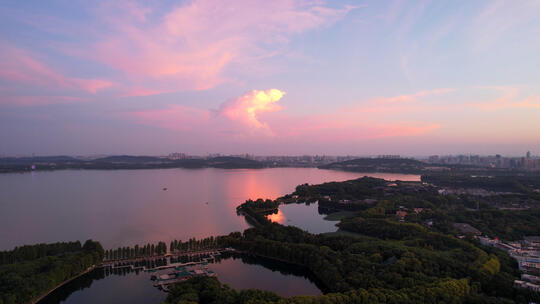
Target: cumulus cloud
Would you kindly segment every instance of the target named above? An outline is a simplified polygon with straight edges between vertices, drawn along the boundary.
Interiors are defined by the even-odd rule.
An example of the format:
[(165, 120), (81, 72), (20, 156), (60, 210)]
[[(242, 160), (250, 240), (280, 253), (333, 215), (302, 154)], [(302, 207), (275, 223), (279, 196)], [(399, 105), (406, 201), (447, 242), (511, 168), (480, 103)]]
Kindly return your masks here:
[(269, 89), (271, 90), (262, 91), (254, 90), (240, 97), (224, 103), (219, 110), (219, 115), (225, 116), (231, 120), (241, 123), (252, 130), (263, 130), (269, 134), (273, 134), (272, 133), (267, 124), (258, 119), (257, 115), (266, 112), (274, 112), (283, 108), (276, 103), (284, 96), (285, 93), (277, 89)]
[(237, 137), (253, 135), (271, 135), (273, 134), (267, 123), (263, 122), (259, 119), (258, 115), (264, 113), (277, 111), (283, 108), (276, 103), (283, 97), (285, 93), (277, 89), (271, 89), (267, 90), (254, 90), (243, 95), (225, 102), (216, 110), (208, 109), (202, 109), (177, 105), (170, 106), (169, 108), (134, 112), (128, 113), (130, 117), (134, 118), (141, 123), (179, 131), (196, 130), (203, 133), (224, 132)]

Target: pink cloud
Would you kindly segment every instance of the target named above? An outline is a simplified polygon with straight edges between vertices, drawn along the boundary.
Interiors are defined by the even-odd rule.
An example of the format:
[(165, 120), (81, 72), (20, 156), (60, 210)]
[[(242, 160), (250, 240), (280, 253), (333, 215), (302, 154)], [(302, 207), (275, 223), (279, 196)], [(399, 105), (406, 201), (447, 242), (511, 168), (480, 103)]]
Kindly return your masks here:
[(481, 102), (470, 102), (466, 103), (466, 106), (486, 111), (494, 111), (508, 109), (531, 108), (531, 109), (540, 108), (540, 96), (536, 96), (526, 95), (524, 88), (515, 86), (486, 86), (482, 87), (478, 87), (479, 89), (495, 91), (503, 94), (492, 100)]
[(236, 1), (233, 6), (229, 2), (204, 0), (194, 0), (177, 7), (162, 16), (158, 22), (150, 22), (147, 17), (149, 10), (143, 7), (131, 5), (122, 10), (114, 5), (106, 5), (99, 10), (99, 14), (110, 27), (110, 34), (105, 36), (87, 50), (80, 50), (76, 52), (113, 67), (123, 72), (132, 86), (137, 87), (143, 83), (150, 88), (147, 92), (155, 91), (186, 90), (205, 90), (227, 81), (235, 81), (222, 74), (226, 68), (234, 67), (245, 68), (247, 62), (253, 63), (258, 58), (276, 55), (293, 35), (332, 24), (347, 14), (353, 7), (347, 6), (337, 9), (325, 7), (320, 1), (296, 0), (286, 0), (264, 1), (246, 0)]
[(517, 103), (518, 107), (529, 108), (535, 108), (540, 109), (540, 96), (532, 96), (520, 101)]
[(111, 86), (113, 82), (97, 79), (84, 79), (66, 76), (50, 68), (38, 60), (30, 53), (24, 50), (11, 45), (4, 42), (0, 42), (0, 76), (4, 80), (14, 84), (22, 84), (34, 87), (44, 88), (50, 90), (79, 90), (89, 92), (94, 94), (100, 90)]
[(422, 122), (412, 121), (391, 121), (383, 122), (380, 116), (371, 114), (367, 115), (360, 115), (354, 112), (341, 111), (337, 111), (323, 115), (309, 115), (301, 117), (284, 116), (275, 121), (271, 125), (279, 136), (295, 142), (312, 142), (335, 143), (352, 142), (370, 139), (397, 137), (419, 136), (433, 132), (442, 126), (438, 123)]
[[(429, 112), (434, 113), (444, 111), (452, 111), (456, 112), (465, 111), (469, 111), (472, 109), (483, 111), (495, 111), (507, 109), (540, 108), (540, 96), (532, 94), (526, 87), (520, 86), (477, 86), (477, 87), (462, 89), (458, 92), (462, 94), (465, 93), (471, 97), (460, 97), (444, 104), (434, 102), (434, 97), (445, 94), (453, 93), (458, 91), (454, 89), (445, 89), (424, 90), (409, 94), (401, 95), (390, 97), (378, 97), (358, 105), (354, 107), (341, 110), (351, 113), (395, 114), (400, 113), (424, 113)], [(487, 91), (491, 91), (495, 96), (487, 99), (483, 97)], [(463, 98), (472, 99), (477, 98), (477, 100), (471, 101), (464, 101)]]
[(233, 136), (242, 136), (244, 133), (250, 135), (271, 135), (271, 131), (266, 123), (260, 121), (258, 115), (263, 113), (277, 111), (282, 108), (276, 104), (283, 96), (285, 93), (275, 89), (263, 91), (255, 90), (247, 93), (239, 97), (223, 103), (218, 110), (208, 110), (178, 105), (174, 105), (164, 109), (141, 111), (126, 113), (129, 116), (144, 124), (151, 125), (173, 130), (183, 131), (196, 129), (200, 131), (204, 130), (212, 130), (218, 132), (225, 132), (232, 133)]
[(121, 95), (121, 97), (131, 97), (144, 96), (148, 96), (158, 94), (166, 93), (167, 91), (158, 90), (156, 89), (152, 89), (141, 87), (133, 87), (127, 89), (124, 94)]
[(207, 124), (211, 117), (211, 111), (178, 105), (174, 105), (166, 109), (140, 111), (125, 113), (128, 117), (132, 118), (141, 123), (147, 125), (156, 126), (162, 128), (179, 131), (186, 131), (196, 129)]
[(285, 114), (272, 114), (283, 109), (277, 103), (285, 95), (282, 91), (275, 89), (263, 91), (254, 90), (234, 99), (224, 102), (218, 110), (206, 110), (176, 105), (165, 109), (134, 112), (126, 114), (128, 118), (134, 119), (140, 123), (176, 131), (187, 132), (192, 136), (207, 140), (222, 140), (225, 133), (228, 140), (243, 141), (259, 141), (269, 140), (296, 143), (310, 141), (324, 143), (344, 142), (378, 138), (416, 136), (429, 133), (440, 128), (440, 124), (426, 122), (400, 121), (382, 122), (379, 116), (368, 115), (360, 116), (355, 111), (336, 111), (322, 115), (307, 115), (299, 117)]
[(72, 83), (74, 87), (77, 87), (85, 91), (95, 94), (99, 91), (109, 87), (113, 85), (113, 83), (105, 80), (93, 79), (85, 79), (71, 78), (68, 82)]
[(423, 90), (412, 94), (393, 96), (395, 97), (389, 97), (385, 98), (383, 97), (375, 99), (374, 103), (388, 103), (409, 102), (416, 101), (423, 97), (444, 94), (449, 93), (455, 91), (454, 89), (446, 88), (441, 89), (427, 90)]
[(251, 130), (263, 130), (268, 134), (273, 134), (266, 123), (262, 122), (258, 119), (257, 115), (267, 112), (273, 112), (278, 111), (283, 108), (276, 103), (283, 97), (285, 93), (276, 89), (270, 89), (272, 90), (261, 91), (255, 90), (240, 97), (224, 103), (219, 110), (219, 114), (225, 116), (231, 120), (239, 122), (243, 124)]
[(87, 101), (89, 99), (79, 97), (65, 96), (4, 96), (0, 98), (0, 104), (12, 105), (23, 106), (36, 106), (40, 105), (61, 104), (68, 104), (70, 103)]

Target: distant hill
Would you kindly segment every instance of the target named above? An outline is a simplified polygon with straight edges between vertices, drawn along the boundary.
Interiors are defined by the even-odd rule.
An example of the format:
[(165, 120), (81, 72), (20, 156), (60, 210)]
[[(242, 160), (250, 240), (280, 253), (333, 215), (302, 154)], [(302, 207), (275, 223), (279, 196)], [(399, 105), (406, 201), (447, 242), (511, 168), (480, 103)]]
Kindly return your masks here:
[(81, 160), (68, 156), (36, 156), (34, 157), (10, 157), (0, 158), (0, 164), (12, 164), (29, 165), (37, 163), (69, 163), (67, 162), (76, 163), (81, 162)]
[[(258, 161), (236, 157), (219, 157), (208, 159), (188, 159), (174, 160), (167, 158), (148, 156), (114, 155), (91, 160), (82, 160), (67, 156), (58, 156), (10, 158), (0, 158), (0, 173), (5, 172), (22, 172), (34, 170), (84, 169), (147, 169), (170, 168), (206, 168), (208, 167), (230, 169), (241, 168), (262, 168), (266, 165)], [(31, 168), (34, 164), (34, 169)]]
[(438, 164), (428, 163), (413, 159), (403, 158), (360, 158), (356, 159), (319, 166), (320, 169), (327, 169), (348, 171), (369, 173), (373, 172), (390, 173), (395, 173), (431, 175), (447, 175), (448, 173), (477, 174), (483, 174), (488, 171), (491, 174), (498, 174), (508, 171), (504, 169), (496, 169), (471, 165), (453, 164)]
[(445, 170), (450, 168), (439, 165), (428, 164), (417, 160), (401, 158), (394, 159), (378, 158), (360, 158), (341, 162), (332, 163), (327, 165), (319, 166), (320, 169), (328, 169), (349, 171), (362, 172), (376, 172), (399, 173), (413, 173), (418, 174), (426, 171), (427, 170)]

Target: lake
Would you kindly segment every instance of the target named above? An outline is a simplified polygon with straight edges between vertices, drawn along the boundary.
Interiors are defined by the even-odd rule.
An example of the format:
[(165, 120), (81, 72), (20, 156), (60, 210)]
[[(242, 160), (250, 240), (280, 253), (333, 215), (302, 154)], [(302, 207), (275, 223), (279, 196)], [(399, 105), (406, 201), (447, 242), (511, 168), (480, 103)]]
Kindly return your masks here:
[[(244, 230), (249, 227), (243, 217), (236, 215), (235, 208), (247, 199), (266, 198), (273, 199), (293, 191), (297, 185), (304, 183), (314, 184), (331, 181), (342, 181), (367, 175), (392, 180), (420, 180), (418, 175), (390, 174), (367, 174), (306, 168), (230, 169), (198, 169), (108, 170), (69, 170), (12, 174), (0, 174), (0, 250), (7, 250), (19, 245), (45, 242), (68, 241), (92, 239), (99, 240), (106, 249), (158, 241), (186, 240), (192, 237), (198, 238)], [(301, 209), (289, 214), (282, 209), (283, 215), (290, 220), (302, 215)]]
[(327, 215), (319, 212), (318, 204), (315, 203), (309, 204), (300, 203), (298, 204), (293, 203), (289, 204), (280, 205), (277, 213), (266, 216), (272, 221), (285, 225), (295, 226), (314, 234), (329, 232), (334, 232), (338, 230), (338, 226), (334, 226), (340, 221), (332, 221), (324, 219)]
[[(157, 275), (168, 273), (172, 270), (164, 270), (152, 273), (140, 271), (136, 272), (123, 268), (110, 274), (101, 269), (96, 270), (72, 281), (44, 298), (39, 304), (51, 304), (120, 303), (141, 304), (162, 302), (166, 297), (166, 293), (153, 286), (154, 282), (150, 280), (152, 274)], [(237, 254), (229, 254), (214, 262), (209, 263), (208, 268), (216, 273), (218, 280), (236, 289), (248, 289), (252, 288), (273, 291), (282, 296), (305, 295), (321, 295), (321, 291), (309, 274), (298, 266), (285, 264), (262, 258), (258, 258)]]
[[(101, 170), (69, 170), (15, 174), (0, 174), (0, 250), (7, 250), (19, 245), (46, 242), (68, 241), (92, 239), (100, 241), (106, 249), (163, 241), (167, 244), (173, 239), (182, 240), (227, 234), (234, 231), (242, 231), (249, 227), (244, 218), (236, 214), (236, 207), (248, 199), (267, 198), (272, 199), (293, 192), (297, 185), (305, 183), (315, 184), (332, 181), (341, 181), (358, 178), (366, 175), (391, 180), (419, 181), (421, 176), (398, 174), (370, 174), (303, 168), (235, 169), (210, 169)], [(160, 303), (167, 295), (153, 287), (148, 274), (131, 272), (106, 276), (96, 271), (77, 279), (56, 291), (42, 303)], [(309, 276), (300, 269), (278, 262), (261, 259), (244, 259), (225, 259), (211, 266), (221, 281), (237, 289), (255, 288), (274, 291), (283, 296), (321, 294), (320, 290)], [(273, 220), (289, 225), (294, 225), (314, 233), (336, 231), (335, 221), (328, 221), (317, 211), (317, 205), (292, 204), (281, 207)]]

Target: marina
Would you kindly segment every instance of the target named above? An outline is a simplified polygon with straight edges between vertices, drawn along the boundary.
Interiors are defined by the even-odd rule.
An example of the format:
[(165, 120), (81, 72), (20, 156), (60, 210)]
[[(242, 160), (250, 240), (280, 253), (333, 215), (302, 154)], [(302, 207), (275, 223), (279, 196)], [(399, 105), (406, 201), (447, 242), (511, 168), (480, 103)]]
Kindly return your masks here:
[[(157, 276), (152, 275), (151, 279), (157, 281), (153, 286), (166, 292), (168, 291), (168, 287), (173, 284), (181, 282), (194, 277), (207, 276), (211, 277), (215, 277), (217, 274), (206, 266), (203, 268), (197, 268), (189, 270), (185, 267), (175, 267), (175, 271)], [(203, 263), (198, 265), (204, 265)]]
[[(236, 289), (248, 289), (252, 288), (273, 291), (283, 296), (306, 295), (317, 295), (322, 294), (321, 288), (311, 274), (301, 267), (281, 263), (277, 261), (250, 255), (237, 251), (222, 251), (212, 259), (207, 255), (199, 255), (192, 252), (190, 256), (172, 256), (172, 263), (169, 262), (170, 256), (166, 258), (160, 256), (161, 260), (153, 257), (144, 268), (134, 262), (118, 261), (97, 267), (92, 271), (74, 280), (45, 297), (39, 304), (80, 304), (103, 303), (128, 303), (132, 304), (159, 303), (164, 300), (173, 283), (179, 281), (188, 276), (205, 276), (216, 277), (222, 282)], [(176, 259), (185, 259), (190, 257), (194, 260), (177, 262)], [(140, 259), (136, 262), (140, 264), (146, 262)], [(148, 266), (153, 260), (156, 265)], [(205, 257), (207, 262), (203, 261)]]
[[(203, 250), (197, 251), (168, 253), (164, 255), (159, 255), (148, 257), (141, 257), (129, 259), (113, 260), (102, 263), (99, 267), (104, 269), (108, 272), (125, 269), (132, 271), (139, 271), (152, 273), (151, 280), (156, 282), (152, 285), (163, 291), (167, 292), (169, 285), (184, 281), (190, 278), (201, 276), (206, 276), (215, 277), (216, 273), (208, 268), (209, 262), (212, 262), (223, 253), (233, 253), (237, 251), (232, 248), (223, 248), (221, 249)], [(163, 274), (156, 273), (163, 270), (173, 269), (173, 271)], [(187, 262), (181, 262), (182, 258), (192, 260)]]

